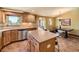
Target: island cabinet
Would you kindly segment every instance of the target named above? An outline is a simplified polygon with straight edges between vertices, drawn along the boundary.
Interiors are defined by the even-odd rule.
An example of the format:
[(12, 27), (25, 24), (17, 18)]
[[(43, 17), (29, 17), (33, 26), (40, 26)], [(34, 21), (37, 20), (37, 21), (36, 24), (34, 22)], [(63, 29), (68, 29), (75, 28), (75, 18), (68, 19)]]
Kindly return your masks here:
[(54, 52), (55, 50), (55, 43), (56, 35), (52, 33), (46, 31), (42, 31), (42, 32), (39, 30), (32, 30), (34, 31), (29, 31), (27, 35), (27, 38), (29, 43), (30, 51), (33, 52)]
[(4, 31), (3, 34), (3, 39), (2, 42), (3, 40), (3, 45), (6, 45), (14, 41), (18, 40), (18, 31), (16, 30), (12, 30), (8, 31)]
[(29, 44), (29, 45), (30, 50), (28, 51), (34, 52), (38, 52), (39, 50), (39, 43), (30, 35), (27, 36), (27, 37)]

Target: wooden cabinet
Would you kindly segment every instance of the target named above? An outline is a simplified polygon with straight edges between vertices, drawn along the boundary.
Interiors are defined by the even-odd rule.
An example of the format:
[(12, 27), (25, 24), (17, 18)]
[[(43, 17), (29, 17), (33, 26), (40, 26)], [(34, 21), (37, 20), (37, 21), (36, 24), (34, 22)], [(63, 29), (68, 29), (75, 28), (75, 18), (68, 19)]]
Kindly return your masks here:
[(33, 52), (38, 52), (39, 50), (39, 43), (30, 35), (27, 36), (27, 37), (30, 47), (30, 51)]
[(55, 44), (54, 41), (55, 43), (54, 39), (54, 38), (47, 41), (43, 42), (40, 43), (33, 39), (31, 41), (31, 52), (53, 52), (55, 48), (54, 49)]
[(10, 31), (4, 31), (3, 34), (3, 45), (5, 45), (11, 42), (18, 40), (18, 31), (16, 30), (12, 30)]
[(18, 30), (12, 30), (11, 33), (11, 39), (12, 43), (13, 41), (17, 41), (18, 39)]
[(2, 32), (0, 32), (0, 50), (2, 47)]
[(29, 47), (28, 45), (29, 48), (29, 51), (31, 51), (31, 39), (29, 33), (27, 36), (28, 42)]
[(25, 23), (26, 22), (31, 22), (35, 23), (36, 22), (35, 19), (35, 15), (24, 13), (23, 16), (23, 20), (21, 21)]
[(11, 31), (4, 31), (3, 34), (3, 45), (5, 45), (11, 42)]
[(28, 20), (27, 15), (27, 13), (26, 15), (24, 12), (22, 21), (23, 23), (27, 22), (27, 18)]
[(28, 40), (30, 45), (30, 51), (33, 52), (54, 52), (55, 48), (55, 39), (57, 38), (53, 38), (42, 42), (38, 42), (33, 36), (28, 34), (27, 37)]
[(0, 24), (4, 23), (3, 22), (3, 11), (0, 10)]
[(50, 39), (44, 42), (40, 43), (39, 48), (40, 51), (43, 52), (54, 52), (55, 50), (55, 39), (57, 38), (53, 38), (51, 39)]
[(39, 52), (39, 50), (40, 52), (39, 47), (40, 49), (39, 44), (36, 40), (32, 39), (31, 42), (31, 52)]

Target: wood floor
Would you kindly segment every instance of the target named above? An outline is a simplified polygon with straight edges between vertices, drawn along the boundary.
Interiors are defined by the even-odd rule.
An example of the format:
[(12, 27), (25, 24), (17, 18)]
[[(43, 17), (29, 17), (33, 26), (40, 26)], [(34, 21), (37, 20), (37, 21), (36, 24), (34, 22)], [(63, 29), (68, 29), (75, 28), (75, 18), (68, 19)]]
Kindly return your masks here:
[[(60, 52), (78, 52), (79, 50), (79, 39), (71, 38), (67, 38), (67, 39), (60, 37), (58, 37), (57, 40), (58, 40), (59, 48)], [(29, 47), (27, 46), (29, 46), (27, 40), (24, 41), (13, 43), (2, 49), (2, 52), (28, 52), (29, 51)]]
[(78, 52), (79, 50), (79, 39), (71, 38), (67, 38), (67, 39), (60, 37), (61, 38), (57, 38), (59, 43), (59, 48), (60, 52)]
[(13, 43), (7, 46), (0, 51), (5, 52), (29, 52), (29, 46), (27, 40), (23, 41), (21, 41), (14, 43)]

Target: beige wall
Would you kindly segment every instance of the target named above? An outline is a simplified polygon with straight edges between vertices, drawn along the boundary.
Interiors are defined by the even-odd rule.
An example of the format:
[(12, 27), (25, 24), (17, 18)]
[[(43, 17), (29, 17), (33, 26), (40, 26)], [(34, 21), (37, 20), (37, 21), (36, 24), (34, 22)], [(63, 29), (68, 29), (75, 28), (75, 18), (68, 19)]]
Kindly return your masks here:
[[(37, 17), (37, 23), (39, 21), (39, 17), (44, 17), (45, 19), (45, 25), (46, 29), (50, 30), (54, 30), (53, 29), (55, 26), (55, 19), (52, 17), (40, 16)], [(53, 19), (52, 20), (52, 24), (50, 26), (49, 23), (49, 18)]]
[(64, 14), (57, 17), (56, 18), (56, 26), (59, 26), (60, 22), (59, 22), (58, 18), (67, 19), (65, 18), (70, 18), (71, 20), (71, 26), (61, 26), (64, 27), (69, 28), (78, 29), (79, 31), (79, 8), (77, 8)]

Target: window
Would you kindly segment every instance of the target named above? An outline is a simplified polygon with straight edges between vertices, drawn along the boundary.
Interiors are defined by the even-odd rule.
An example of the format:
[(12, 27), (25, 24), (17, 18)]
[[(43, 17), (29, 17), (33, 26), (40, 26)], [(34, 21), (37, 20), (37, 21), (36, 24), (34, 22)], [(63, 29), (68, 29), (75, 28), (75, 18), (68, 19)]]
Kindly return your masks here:
[(40, 27), (44, 29), (46, 29), (46, 19), (43, 17), (39, 17), (39, 27)]
[(7, 17), (6, 15), (7, 25), (20, 25), (21, 23), (21, 17), (19, 16), (14, 16), (8, 15)]
[(42, 27), (43, 23), (42, 22), (42, 17), (39, 17), (39, 27)]
[(49, 25), (52, 25), (52, 18), (47, 19), (50, 21), (48, 21)]
[(43, 22), (42, 20), (43, 24), (43, 28), (46, 29), (46, 20), (43, 16)]

